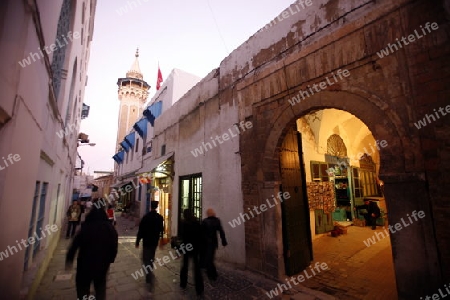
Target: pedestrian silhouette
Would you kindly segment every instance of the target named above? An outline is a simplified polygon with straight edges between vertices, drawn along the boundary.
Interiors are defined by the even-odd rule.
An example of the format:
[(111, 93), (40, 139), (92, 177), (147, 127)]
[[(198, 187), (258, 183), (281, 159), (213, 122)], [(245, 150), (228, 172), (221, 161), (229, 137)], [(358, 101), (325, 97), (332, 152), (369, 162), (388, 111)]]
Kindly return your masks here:
[(218, 241), (217, 234), (219, 233), (221, 240), (222, 246), (227, 246), (227, 242), (224, 231), (219, 218), (217, 218), (213, 209), (209, 208), (207, 211), (207, 218), (204, 219), (202, 223), (202, 227), (204, 235), (203, 255), (204, 265), (206, 267), (207, 271), (208, 278), (211, 280), (216, 280), (218, 276), (216, 268), (214, 263), (215, 257), (215, 253), (218, 248)]
[[(142, 257), (143, 263), (146, 268), (150, 268), (150, 270), (154, 270), (154, 265), (156, 250), (160, 237), (163, 237), (164, 227), (163, 218), (160, 214), (156, 212), (159, 202), (157, 201), (151, 201), (151, 211), (146, 214), (142, 219), (139, 225), (139, 229), (137, 235), (135, 246), (138, 249), (141, 238), (143, 241), (143, 246)], [(154, 288), (154, 276), (153, 272), (147, 272), (146, 279), (146, 283), (149, 284), (149, 293), (153, 292)]]
[(357, 213), (357, 215), (361, 215), (364, 217), (365, 221), (365, 226), (370, 226), (371, 222), (369, 211), (369, 205), (370, 201), (368, 199), (364, 199), (364, 204), (362, 205), (355, 206), (354, 209)]
[(116, 230), (108, 220), (106, 213), (104, 209), (93, 206), (90, 211), (81, 227), (80, 232), (75, 236), (66, 256), (66, 270), (71, 270), (74, 258), (78, 249), (76, 280), (77, 297), (80, 299), (87, 299), (89, 295), (91, 282), (94, 282), (95, 294), (95, 300), (104, 300), (106, 296), (106, 280), (108, 271), (111, 263), (113, 263), (116, 257), (118, 248), (118, 235)]
[(376, 221), (380, 216), (380, 209), (375, 201), (370, 201), (368, 211), (368, 213), (370, 217), (370, 223), (372, 230), (375, 230), (376, 228)]
[(72, 205), (70, 205), (67, 211), (66, 215), (68, 218), (68, 224), (66, 236), (66, 239), (69, 239), (69, 236), (73, 237), (75, 233), (77, 225), (78, 225), (81, 219), (81, 215), (82, 211), (81, 210), (81, 206), (79, 205), (77, 200), (74, 200)]
[(197, 218), (193, 216), (191, 209), (185, 209), (183, 213), (184, 218), (181, 223), (180, 230), (180, 235), (182, 242), (188, 246), (190, 243), (192, 246), (192, 250), (185, 253), (184, 252), (182, 266), (180, 274), (180, 286), (183, 290), (186, 288), (188, 279), (189, 261), (191, 259), (193, 260), (194, 274), (195, 286), (196, 292), (198, 296), (202, 295), (204, 291), (204, 285), (199, 262), (199, 252), (201, 245), (201, 238), (202, 240), (201, 231), (201, 225)]

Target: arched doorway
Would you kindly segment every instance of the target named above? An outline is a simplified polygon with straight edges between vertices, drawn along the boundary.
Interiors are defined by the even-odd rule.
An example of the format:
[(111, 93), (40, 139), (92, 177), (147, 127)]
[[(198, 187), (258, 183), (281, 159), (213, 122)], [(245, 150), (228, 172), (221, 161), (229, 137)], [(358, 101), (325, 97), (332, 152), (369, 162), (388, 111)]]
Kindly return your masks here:
[[(244, 167), (242, 169), (243, 186), (249, 186), (244, 192), (244, 209), (257, 204), (278, 193), (282, 184), (282, 178), (280, 170), (280, 154), (283, 143), (288, 132), (294, 128), (298, 119), (312, 112), (330, 108), (346, 111), (362, 120), (370, 130), (376, 140), (384, 140), (389, 146), (384, 148), (379, 158), (380, 162), (379, 177), (385, 183), (384, 188), (385, 196), (389, 205), (389, 223), (394, 224), (411, 212), (419, 210), (430, 216), (426, 186), (423, 173), (422, 159), (417, 140), (412, 139), (405, 130), (408, 126), (384, 101), (360, 90), (351, 92), (324, 91), (293, 106), (282, 98), (253, 108), (254, 144), (241, 142), (241, 154)], [(436, 267), (438, 260), (433, 238), (432, 218), (423, 218), (420, 225), (414, 226), (390, 236), (392, 246), (395, 274), (400, 298), (406, 298), (415, 295), (428, 293), (439, 286), (439, 271)], [(283, 278), (287, 273), (285, 262), (285, 251), (283, 243), (283, 216), (281, 207), (277, 207), (264, 214), (260, 230), (256, 231), (246, 229), (246, 253), (248, 266), (278, 278)], [(272, 109), (277, 101), (278, 107)], [(262, 250), (255, 253), (257, 247)], [(255, 148), (255, 143), (261, 146)], [(388, 201), (395, 198), (395, 202)], [(416, 249), (412, 253), (411, 248)], [(412, 286), (411, 282), (417, 283)]]
[[(283, 193), (287, 183), (291, 197), (282, 203), (283, 253), (285, 259), (286, 279), (301, 278), (303, 286), (326, 292), (342, 299), (397, 299), (397, 293), (387, 219), (387, 208), (384, 196), (380, 188), (378, 174), (380, 164), (379, 153), (389, 145), (384, 141), (376, 141), (368, 128), (356, 117), (344, 111), (333, 109), (323, 109), (311, 112), (296, 120), (296, 126), (287, 132), (280, 150), (280, 168)], [(300, 246), (302, 239), (300, 234), (306, 231), (310, 232), (313, 247)], [(368, 213), (369, 205), (376, 207), (381, 213), (372, 225)], [(292, 271), (298, 261), (304, 261), (309, 258), (311, 263)], [(308, 217), (297, 207), (306, 201)], [(302, 198), (297, 195), (302, 192), (307, 192), (307, 200), (302, 202)], [(306, 268), (310, 266), (324, 266), (325, 269)]]

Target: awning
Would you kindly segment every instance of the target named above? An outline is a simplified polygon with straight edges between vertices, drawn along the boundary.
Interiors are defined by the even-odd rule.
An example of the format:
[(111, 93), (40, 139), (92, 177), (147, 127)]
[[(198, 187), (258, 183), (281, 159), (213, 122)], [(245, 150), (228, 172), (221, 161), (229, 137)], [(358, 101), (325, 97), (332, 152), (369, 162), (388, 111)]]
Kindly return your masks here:
[(135, 132), (133, 132), (129, 134), (125, 137), (124, 141), (132, 148), (134, 147), (135, 141)]
[(154, 160), (150, 161), (150, 163), (146, 166), (143, 167), (135, 172), (138, 174), (148, 172), (152, 172), (157, 166), (166, 161), (170, 159), (174, 154), (174, 152), (171, 152)]
[(162, 111), (162, 101), (159, 101), (154, 103), (145, 110), (144, 110), (143, 114), (151, 124), (153, 127), (154, 125), (154, 120), (161, 115)]
[(146, 136), (147, 132), (147, 126), (148, 120), (144, 118), (139, 121), (135, 123), (133, 127), (139, 135), (143, 138)]
[(128, 152), (130, 148), (129, 144), (124, 140), (120, 143), (120, 144), (125, 151)]
[(124, 153), (126, 152), (122, 151), (120, 151), (114, 155), (113, 158), (118, 164), (121, 164), (123, 162), (124, 158)]

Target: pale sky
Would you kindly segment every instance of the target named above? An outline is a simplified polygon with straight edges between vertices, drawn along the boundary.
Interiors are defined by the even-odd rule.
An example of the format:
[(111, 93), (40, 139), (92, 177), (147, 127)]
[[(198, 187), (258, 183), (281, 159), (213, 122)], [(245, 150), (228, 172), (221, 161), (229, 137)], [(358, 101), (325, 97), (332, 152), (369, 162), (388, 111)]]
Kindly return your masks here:
[[(292, 4), (295, 0), (227, 0), (156, 1), (146, 0), (98, 0), (95, 19), (95, 25), (88, 69), (88, 82), (85, 93), (84, 103), (90, 106), (89, 117), (81, 121), (81, 131), (89, 135), (90, 142), (97, 143), (94, 147), (85, 146), (77, 148), (85, 163), (83, 171), (93, 174), (93, 171), (112, 171), (114, 164), (112, 157), (115, 153), (119, 104), (117, 93), (117, 79), (123, 77), (132, 65), (136, 48), (139, 47), (139, 62), (144, 78), (151, 86), (149, 100), (155, 93), (158, 61), (165, 80), (173, 68), (178, 68), (203, 78), (211, 71), (219, 66), (221, 61), (230, 53)], [(137, 8), (131, 4), (136, 2)]]

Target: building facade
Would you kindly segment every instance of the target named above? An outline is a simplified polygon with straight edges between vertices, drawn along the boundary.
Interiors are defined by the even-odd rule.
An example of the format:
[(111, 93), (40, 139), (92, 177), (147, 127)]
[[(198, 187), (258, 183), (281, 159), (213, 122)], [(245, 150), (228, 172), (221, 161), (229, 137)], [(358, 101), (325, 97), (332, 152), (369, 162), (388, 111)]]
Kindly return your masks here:
[(75, 174), (79, 127), (82, 118), (84, 91), (87, 81), (90, 46), (93, 36), (96, 0), (55, 0), (51, 4), (40, 1), (6, 1), (0, 7), (0, 53), (3, 61), (0, 67), (2, 97), (0, 103), (0, 156), (13, 158), (0, 170), (0, 222), (2, 229), (0, 236), (0, 289), (4, 299), (32, 298), (57, 244), (64, 223), (67, 206), (71, 202), (73, 178)]
[[(115, 165), (115, 183), (111, 186), (114, 190), (108, 195), (109, 201), (114, 201), (125, 211), (124, 215), (138, 222), (150, 208), (150, 201), (155, 200), (160, 202), (159, 211), (165, 218), (166, 229), (165, 238), (169, 240), (170, 236), (172, 189), (172, 155), (164, 150), (156, 152), (153, 143), (155, 121), (191, 88), (198, 82), (201, 78), (178, 69), (173, 69), (159, 89), (138, 116), (130, 123), (132, 128), (127, 128), (126, 132), (120, 138), (118, 133), (118, 152), (114, 155)], [(150, 88), (145, 82), (139, 67), (137, 55), (132, 68), (136, 71), (132, 74), (127, 73), (128, 79), (131, 75), (138, 76), (143, 83), (141, 87)], [(120, 86), (130, 80), (124, 79), (119, 79)], [(134, 103), (138, 103), (141, 98), (132, 95), (128, 97), (135, 97)], [(121, 124), (122, 114), (119, 114), (119, 125)], [(122, 94), (121, 86), (118, 94)]]
[[(352, 192), (356, 198), (380, 195), (379, 188), (383, 190), (389, 224), (395, 224), (415, 212), (422, 212), (423, 218), (415, 224), (390, 236), (399, 298), (406, 299), (434, 293), (450, 280), (450, 234), (446, 220), (449, 213), (448, 180), (444, 175), (449, 166), (450, 117), (445, 117), (448, 106), (450, 79), (449, 6), (442, 1), (334, 1), (318, 0), (306, 9), (298, 10), (295, 3), (284, 12), (296, 13), (259, 31), (222, 61), (219, 68), (211, 72), (154, 122), (152, 145), (152, 160), (159, 163), (170, 155), (172, 171), (171, 235), (176, 237), (182, 209), (191, 207), (201, 218), (208, 207), (214, 208), (224, 224), (229, 245), (217, 254), (221, 259), (245, 265), (249, 268), (275, 278), (297, 273), (308, 266), (313, 256), (311, 244), (314, 233), (308, 186), (333, 179), (334, 185), (341, 174), (329, 170), (334, 165), (343, 165), (336, 158), (344, 159), (345, 170), (358, 170), (350, 180), (365, 184)], [(339, 188), (347, 188), (345, 183), (339, 182)]]

